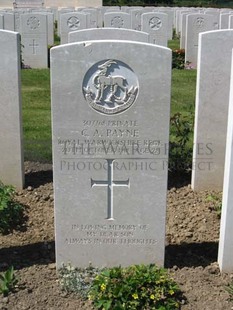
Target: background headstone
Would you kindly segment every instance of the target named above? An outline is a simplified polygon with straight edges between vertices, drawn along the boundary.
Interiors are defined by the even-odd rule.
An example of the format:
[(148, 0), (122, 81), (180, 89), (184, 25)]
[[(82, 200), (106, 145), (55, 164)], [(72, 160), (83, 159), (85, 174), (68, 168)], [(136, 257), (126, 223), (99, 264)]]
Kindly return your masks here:
[(188, 62), (195, 66), (197, 65), (197, 61), (198, 41), (198, 37), (199, 33), (209, 31), (214, 29), (214, 18), (212, 15), (204, 14), (190, 14), (186, 16), (186, 30), (185, 51), (185, 63)]
[(22, 47), (22, 56), (24, 64), (29, 66), (32, 68), (48, 68), (48, 44), (47, 21), (47, 16), (44, 14), (35, 13), (23, 14), (20, 17), (20, 23)]
[(0, 180), (5, 184), (12, 185), (19, 189), (22, 189), (24, 184), (24, 165), (22, 141), (22, 130), (21, 107), (21, 87), (20, 64), (20, 38), (18, 33), (2, 30), (0, 30), (0, 56), (1, 60), (0, 65), (0, 70), (1, 74), (0, 79), (0, 107), (1, 109), (0, 118)]
[(233, 46), (233, 30), (218, 30), (200, 34), (199, 41), (198, 67), (197, 70), (197, 88), (196, 93), (195, 116), (194, 143), (192, 181), (192, 188), (195, 190), (204, 190), (211, 189), (222, 190), (223, 184), (227, 123), (229, 99), (230, 82), (231, 68), (231, 54)]
[(221, 272), (226, 272), (233, 273), (233, 224), (232, 226), (233, 218), (233, 67), (232, 65), (231, 74), (231, 78), (230, 97), (228, 117), (228, 123), (226, 145), (225, 170), (224, 177), (223, 195), (221, 217), (220, 236), (219, 240), (219, 244), (218, 261)]
[(121, 12), (112, 12), (108, 13), (105, 13), (104, 16), (104, 27), (120, 28), (124, 28), (131, 29), (131, 17), (129, 13)]
[(65, 44), (68, 43), (68, 33), (79, 30), (88, 28), (88, 21), (90, 17), (89, 15), (84, 13), (78, 12), (73, 12), (69, 13), (61, 14), (60, 18), (61, 24), (61, 30), (60, 28), (61, 34), (61, 44)]
[(0, 15), (0, 29), (4, 29), (4, 16), (2, 15)]
[(156, 263), (163, 266), (164, 259), (167, 177), (167, 169), (163, 166), (167, 159), (167, 145), (169, 137), (170, 82), (171, 76), (171, 50), (154, 45), (127, 41), (103, 41), (99, 40), (69, 44), (51, 49), (53, 132), (53, 158), (56, 224), (56, 254), (58, 267), (69, 262), (74, 266), (87, 267), (90, 262), (95, 266), (123, 266), (142, 263)]
[(89, 29), (77, 31), (69, 33), (69, 35), (68, 39), (69, 43), (90, 40), (126, 40), (139, 41), (149, 43), (149, 34), (141, 31), (131, 30), (131, 29), (109, 28), (100, 28), (96, 29)]
[(154, 13), (143, 13), (141, 16), (142, 22), (141, 20), (142, 27), (142, 31), (149, 33), (150, 37), (150, 42), (154, 44), (165, 46), (167, 46), (168, 38), (168, 30), (167, 32), (168, 26), (168, 15), (164, 13), (152, 12)]

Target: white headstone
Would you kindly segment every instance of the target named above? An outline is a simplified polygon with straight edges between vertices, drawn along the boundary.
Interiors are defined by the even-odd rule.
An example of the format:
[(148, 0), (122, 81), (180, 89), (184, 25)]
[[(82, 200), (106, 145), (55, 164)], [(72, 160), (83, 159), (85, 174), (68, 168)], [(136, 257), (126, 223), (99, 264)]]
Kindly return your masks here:
[(104, 27), (122, 28), (126, 28), (130, 29), (131, 27), (131, 18), (130, 14), (123, 12), (111, 12), (109, 13), (105, 13), (104, 16)]
[(229, 27), (227, 28), (232, 29), (233, 29), (233, 15), (230, 15), (229, 18)]
[(131, 11), (130, 9), (131, 21), (131, 27), (132, 29), (140, 31), (141, 29), (141, 16), (143, 12), (143, 9), (132, 9)]
[(61, 25), (60, 23), (61, 29), (60, 27), (61, 35), (61, 44), (65, 44), (68, 43), (68, 33), (79, 30), (88, 28), (88, 20), (90, 17), (89, 15), (84, 13), (78, 12), (73, 12), (69, 13), (61, 14), (60, 19)]
[(186, 30), (185, 51), (185, 62), (188, 62), (195, 66), (197, 65), (197, 61), (198, 41), (198, 37), (199, 33), (209, 31), (214, 29), (214, 18), (212, 15), (204, 14), (190, 14), (186, 16)]
[[(86, 9), (83, 9), (82, 12), (85, 13), (89, 14), (90, 15), (89, 19), (89, 23), (88, 28), (97, 28), (99, 24), (98, 19), (98, 10), (94, 8), (90, 8)], [(102, 24), (101, 27), (103, 26)]]
[(22, 14), (20, 17), (20, 23), (22, 46), (22, 56), (24, 64), (29, 66), (32, 68), (48, 68), (48, 43), (47, 20), (47, 16), (44, 14), (35, 13), (28, 14)]
[(171, 76), (171, 50), (154, 45), (129, 41), (103, 41), (99, 40), (68, 44), (64, 46), (56, 47), (51, 50), (53, 133), (53, 152), (56, 230), (56, 249), (57, 265), (70, 262), (73, 266), (86, 267), (90, 262), (95, 266), (123, 266), (142, 263), (156, 263), (163, 266), (164, 260), (167, 172), (160, 157), (167, 158), (167, 146), (169, 135), (170, 82)]
[(0, 117), (0, 180), (5, 184), (12, 185), (19, 189), (22, 189), (24, 184), (24, 175), (22, 137), (21, 101), (21, 87), (20, 64), (20, 39), (19, 34), (11, 31), (0, 30), (0, 56), (1, 60), (0, 65), (0, 70), (1, 74), (0, 79), (0, 108), (1, 110)]
[(0, 15), (0, 29), (4, 29), (4, 16), (2, 15)]
[(222, 13), (224, 14), (220, 14), (220, 29), (228, 29), (229, 23), (229, 16), (232, 14), (228, 13)]
[(8, 12), (4, 13), (4, 28), (5, 30), (14, 31), (15, 29), (15, 21), (14, 14), (12, 13), (6, 13)]
[[(232, 226), (233, 218), (233, 66), (231, 66), (231, 77), (230, 96), (228, 118), (227, 136), (226, 143), (225, 170), (224, 175), (223, 195), (221, 217), (220, 236), (219, 240), (219, 244), (218, 261), (221, 272), (226, 272), (233, 273), (233, 224)], [(230, 63), (233, 64), (233, 61)]]
[(167, 30), (168, 34), (168, 40), (172, 40), (173, 36), (173, 29), (174, 23), (173, 25), (174, 19), (174, 12), (172, 8), (159, 8), (159, 10), (157, 11), (164, 13), (168, 15), (168, 26)]
[(142, 31), (149, 33), (150, 37), (150, 42), (154, 44), (165, 46), (167, 46), (168, 40), (168, 30), (167, 32), (168, 26), (168, 15), (164, 13), (154, 12), (152, 13), (143, 13), (141, 16), (142, 22), (141, 20), (142, 27)]
[(214, 29), (212, 30), (217, 30), (219, 29), (220, 21), (220, 12), (217, 10), (207, 10), (203, 13), (210, 15), (212, 15), (214, 18)]
[(233, 46), (233, 30), (218, 30), (200, 34), (199, 41), (199, 52), (198, 59), (197, 82), (195, 118), (194, 143), (192, 181), (192, 188), (197, 191), (211, 189), (222, 190), (224, 169), (226, 139), (227, 121), (229, 99), (231, 59), (231, 53)]
[(131, 30), (132, 29), (111, 28), (99, 28), (97, 29), (89, 29), (77, 31), (69, 33), (69, 35), (68, 39), (69, 43), (76, 42), (91, 40), (128, 40), (144, 42), (149, 43), (149, 34), (141, 31)]

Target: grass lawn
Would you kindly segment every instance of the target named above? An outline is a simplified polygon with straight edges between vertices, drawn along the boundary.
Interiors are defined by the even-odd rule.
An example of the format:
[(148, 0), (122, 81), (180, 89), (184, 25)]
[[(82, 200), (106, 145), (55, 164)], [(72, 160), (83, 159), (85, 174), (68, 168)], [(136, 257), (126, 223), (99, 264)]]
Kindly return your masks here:
[[(51, 115), (50, 92), (50, 69), (24, 69), (22, 72), (22, 88), (23, 110), (23, 128), (24, 138), (25, 160), (47, 162), (51, 162), (52, 158), (51, 135)], [(171, 116), (177, 113), (180, 113), (192, 122), (194, 112), (196, 81), (196, 70), (184, 70), (172, 69), (172, 83), (171, 106)], [(169, 47), (176, 49), (179, 44), (179, 40), (169, 41)], [(171, 137), (174, 141), (175, 132), (173, 127), (171, 124)], [(191, 147), (192, 143), (192, 136), (189, 144)]]

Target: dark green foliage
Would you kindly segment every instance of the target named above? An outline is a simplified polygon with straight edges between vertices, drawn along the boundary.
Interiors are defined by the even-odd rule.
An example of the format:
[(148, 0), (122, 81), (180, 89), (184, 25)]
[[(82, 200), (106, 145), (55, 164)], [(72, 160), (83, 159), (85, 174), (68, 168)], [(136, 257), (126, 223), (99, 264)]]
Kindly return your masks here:
[(130, 309), (139, 310), (147, 310), (151, 309), (170, 310), (180, 309), (180, 304), (181, 292), (178, 286), (173, 279), (171, 279), (165, 270), (154, 265), (134, 265), (126, 268), (116, 267), (104, 270), (95, 279), (89, 294), (89, 299), (93, 301), (94, 305), (97, 309), (126, 310)]
[(0, 181), (0, 232), (1, 234), (5, 234), (9, 233), (14, 229), (16, 229), (21, 230), (25, 219), (24, 214), (24, 206), (21, 205), (13, 200), (15, 192), (13, 187), (11, 186), (7, 186), (3, 185)]
[(185, 50), (183, 49), (176, 49), (178, 50), (173, 50), (172, 53), (172, 68), (180, 69), (184, 69), (185, 67)]
[(171, 132), (170, 138), (169, 159), (169, 170), (173, 172), (179, 171), (180, 172), (186, 172), (190, 170), (192, 166), (192, 151), (193, 147), (191, 142), (193, 133), (193, 125), (194, 119), (193, 112), (185, 116), (178, 112), (173, 115), (170, 120)]

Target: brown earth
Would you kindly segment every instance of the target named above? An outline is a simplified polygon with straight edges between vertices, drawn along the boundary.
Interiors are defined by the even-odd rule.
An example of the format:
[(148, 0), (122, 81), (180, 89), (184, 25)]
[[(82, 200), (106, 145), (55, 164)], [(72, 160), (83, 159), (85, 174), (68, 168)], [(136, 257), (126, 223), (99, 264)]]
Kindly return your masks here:
[[(5, 271), (11, 264), (15, 267), (16, 275), (19, 280), (17, 289), (7, 297), (0, 296), (0, 309), (19, 310), (33, 309), (38, 310), (58, 310), (92, 309), (91, 304), (83, 301), (73, 294), (67, 294), (61, 291), (55, 268), (53, 198), (52, 175), (51, 165), (25, 162), (26, 172), (26, 189), (17, 193), (16, 199), (21, 203), (27, 206), (27, 213), (28, 219), (22, 231), (15, 231), (11, 234), (0, 237), (0, 271)], [(233, 274), (220, 274), (218, 266), (216, 262), (217, 258), (219, 231), (219, 218), (215, 206), (215, 196), (220, 197), (220, 193), (206, 192), (194, 193), (188, 184), (188, 178), (180, 176), (175, 178), (171, 176), (169, 183), (167, 217), (167, 239), (165, 263), (184, 293), (186, 300), (180, 309), (185, 310), (224, 310), (233, 309), (233, 305), (225, 288), (233, 279)]]

